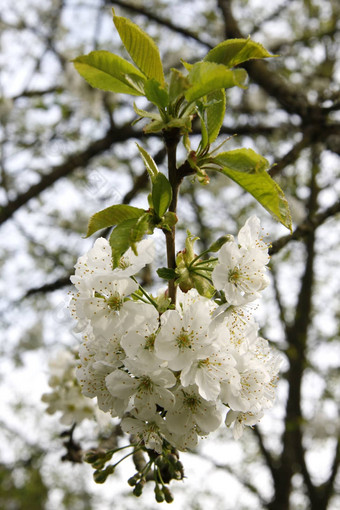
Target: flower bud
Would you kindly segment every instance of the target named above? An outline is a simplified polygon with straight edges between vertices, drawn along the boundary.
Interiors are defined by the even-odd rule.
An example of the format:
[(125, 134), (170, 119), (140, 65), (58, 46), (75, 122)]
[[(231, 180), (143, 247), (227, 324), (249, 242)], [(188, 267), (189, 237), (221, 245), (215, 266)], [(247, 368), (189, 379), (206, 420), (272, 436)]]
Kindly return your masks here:
[(101, 484), (105, 482), (108, 476), (114, 472), (114, 467), (115, 466), (111, 465), (104, 470), (96, 470), (93, 475), (95, 483)]
[(160, 503), (164, 501), (165, 499), (163, 492), (163, 491), (157, 483), (155, 486), (154, 492), (155, 490), (155, 498), (158, 503)]
[(163, 492), (165, 499), (166, 502), (168, 503), (172, 503), (174, 499), (171, 492), (170, 491), (168, 487), (164, 486), (163, 487)]
[(142, 494), (143, 489), (144, 485), (144, 481), (142, 480), (136, 484), (133, 491), (133, 495), (137, 497), (140, 497)]
[(136, 474), (128, 479), (128, 484), (131, 486), (136, 486), (137, 483), (140, 475), (138, 474), (140, 473), (136, 473)]
[(206, 250), (210, 252), (215, 252), (219, 251), (222, 246), (226, 243), (233, 240), (233, 236), (229, 235), (224, 236), (220, 237)]

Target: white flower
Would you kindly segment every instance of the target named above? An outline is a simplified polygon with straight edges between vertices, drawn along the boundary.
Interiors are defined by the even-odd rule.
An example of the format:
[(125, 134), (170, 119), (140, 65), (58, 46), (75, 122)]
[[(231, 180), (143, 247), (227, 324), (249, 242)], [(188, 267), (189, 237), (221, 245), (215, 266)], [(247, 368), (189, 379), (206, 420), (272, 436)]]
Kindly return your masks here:
[(45, 411), (50, 414), (60, 411), (62, 414), (59, 422), (65, 425), (71, 425), (74, 423), (80, 423), (83, 419), (88, 418), (93, 419), (95, 411), (93, 403), (81, 394), (81, 389), (75, 378), (75, 369), (76, 363), (75, 354), (65, 350), (60, 352), (48, 363), (51, 371), (51, 376), (49, 380), (49, 384), (53, 389), (52, 393), (46, 393), (42, 395), (42, 401), (49, 405)]
[(271, 407), (274, 401), (277, 376), (281, 361), (280, 357), (272, 353), (268, 346), (267, 342), (262, 339), (258, 339), (258, 341), (254, 342), (246, 353), (237, 352), (236, 350), (232, 351), (237, 364), (236, 368), (240, 376), (240, 384), (238, 388), (234, 386), (224, 383), (221, 384), (221, 401), (235, 411), (245, 413), (250, 412), (254, 414), (259, 413), (262, 409)]
[(165, 409), (171, 408), (174, 404), (175, 399), (172, 393), (168, 388), (172, 388), (176, 383), (176, 379), (173, 373), (169, 369), (160, 367), (156, 365), (151, 365), (138, 361), (127, 359), (123, 363), (129, 371), (131, 375), (122, 370), (117, 370), (113, 372), (106, 377), (106, 385), (112, 396), (128, 401), (132, 396), (134, 406), (139, 410), (144, 409), (149, 411), (153, 416), (157, 404)]
[(95, 241), (94, 245), (86, 254), (79, 258), (75, 266), (75, 275), (70, 276), (72, 283), (81, 291), (87, 288), (88, 277), (95, 275), (104, 277), (108, 276), (112, 279), (127, 278), (139, 272), (146, 264), (151, 263), (154, 257), (154, 247), (152, 239), (144, 240), (137, 244), (138, 255), (134, 254), (130, 247), (121, 258), (118, 267), (113, 270), (112, 263), (112, 251), (109, 242), (104, 238), (100, 238)]
[(74, 371), (76, 363), (75, 357), (74, 353), (67, 350), (62, 350), (57, 353), (54, 357), (50, 359), (49, 363), (50, 377), (48, 382), (49, 386), (54, 387), (63, 384), (63, 382), (72, 380), (74, 376)]
[(98, 238), (95, 242), (93, 247), (84, 255), (79, 258), (75, 266), (75, 275), (70, 276), (72, 283), (80, 290), (82, 290), (88, 276), (95, 274), (109, 274), (112, 270), (112, 252), (108, 241), (104, 238)]
[(163, 434), (165, 430), (164, 420), (157, 414), (150, 416), (143, 420), (143, 412), (141, 415), (137, 417), (127, 417), (122, 420), (121, 425), (123, 431), (127, 433), (135, 435), (142, 441), (143, 441), (146, 447), (155, 451), (160, 454), (162, 453), (163, 438)]
[(240, 230), (238, 234), (238, 242), (240, 247), (249, 250), (256, 250), (257, 254), (257, 260), (260, 264), (265, 265), (268, 263), (270, 258), (268, 252), (268, 244), (264, 242), (262, 237), (261, 232), (260, 220), (256, 216), (252, 216), (247, 220), (245, 224)]
[(265, 268), (261, 262), (262, 257), (258, 258), (258, 252), (254, 249), (247, 250), (238, 247), (235, 242), (229, 242), (222, 246), (218, 256), (219, 262), (214, 269), (212, 273), (212, 277), (214, 285), (217, 290), (223, 290), (229, 304), (236, 305), (242, 305), (260, 297), (260, 292), (268, 285), (269, 280), (265, 273)]
[(262, 399), (267, 385), (270, 381), (269, 375), (263, 366), (259, 363), (246, 357), (238, 360), (238, 364), (237, 369), (240, 375), (240, 384), (238, 389), (226, 383), (222, 384), (221, 398), (222, 402), (228, 405), (232, 409), (236, 411), (247, 412), (257, 412), (261, 410), (262, 406)]
[(75, 314), (80, 320), (89, 319), (92, 327), (95, 334), (104, 334), (109, 329), (113, 327), (118, 317), (127, 313), (128, 308), (132, 305), (124, 299), (138, 289), (138, 284), (129, 278), (112, 280), (108, 277), (98, 276), (93, 276), (88, 278), (88, 291), (79, 293), (75, 297)]
[(59, 422), (70, 427), (74, 422), (79, 423), (85, 419), (94, 419), (95, 410), (92, 402), (81, 394), (80, 386), (76, 386), (66, 387), (57, 392), (42, 395), (42, 399), (45, 403), (49, 403), (47, 411), (50, 415), (57, 411), (61, 411), (62, 415)]
[(211, 321), (210, 304), (209, 299), (202, 298), (194, 303), (189, 305), (181, 314), (176, 310), (167, 310), (161, 317), (161, 329), (156, 338), (155, 343), (155, 350), (156, 354), (160, 359), (168, 361), (168, 366), (173, 370), (180, 370), (190, 364), (202, 347), (212, 344), (215, 339), (209, 332), (209, 326)]
[(82, 389), (83, 396), (84, 395), (91, 398), (97, 397), (98, 407), (105, 412), (110, 412), (113, 417), (123, 415), (126, 409), (128, 402), (123, 399), (113, 397), (107, 388), (105, 380), (108, 374), (113, 372), (112, 367), (103, 363), (97, 362), (87, 364), (86, 366), (80, 364), (76, 371), (76, 376)]
[(259, 422), (263, 416), (263, 411), (256, 414), (249, 412), (247, 413), (237, 412), (230, 410), (227, 414), (225, 421), (225, 423), (228, 427), (232, 426), (234, 439), (238, 439), (243, 435), (244, 426), (252, 426)]
[(221, 385), (224, 381), (228, 381), (234, 385), (239, 385), (239, 375), (235, 367), (236, 363), (232, 355), (225, 349), (219, 349), (214, 345), (209, 348), (202, 349), (190, 366), (183, 368), (180, 379), (183, 386), (187, 386), (191, 384), (196, 384), (200, 395), (206, 400), (213, 401), (217, 399), (220, 393)]
[(218, 263), (212, 273), (212, 279), (216, 289), (224, 291), (228, 303), (234, 305), (242, 305), (258, 298), (261, 292), (269, 283), (265, 267), (269, 260), (268, 251), (268, 245), (263, 242), (260, 233), (260, 223), (257, 217), (254, 216), (249, 219), (241, 229), (238, 236), (238, 243), (233, 239), (222, 246), (218, 255)]
[(135, 358), (145, 362), (155, 363), (157, 361), (154, 352), (154, 346), (155, 340), (159, 327), (159, 316), (158, 312), (153, 305), (151, 305), (140, 303), (139, 311), (141, 320), (130, 320), (130, 324), (126, 321), (126, 326), (130, 328), (127, 333), (121, 338), (121, 344), (127, 356), (131, 358)]
[(192, 305), (196, 303), (205, 303), (205, 305), (211, 314), (218, 307), (213, 300), (202, 297), (194, 287), (187, 292), (183, 292), (178, 286), (177, 291), (176, 306), (176, 310), (181, 314), (185, 313), (186, 310)]
[(199, 394), (195, 386), (190, 386), (186, 388), (178, 388), (175, 393), (176, 403), (173, 409), (169, 410), (166, 415), (166, 422), (168, 430), (172, 433), (178, 436), (185, 436), (189, 433), (190, 438), (192, 429), (194, 429), (196, 433), (202, 436), (207, 435), (218, 428), (222, 420), (222, 415), (220, 410), (215, 402), (210, 402), (202, 398)]
[(120, 259), (118, 267), (114, 271), (115, 277), (123, 277), (125, 278), (137, 274), (145, 265), (149, 264), (153, 261), (155, 252), (153, 240), (151, 239), (146, 239), (137, 244), (137, 248), (138, 255), (135, 254), (130, 247)]

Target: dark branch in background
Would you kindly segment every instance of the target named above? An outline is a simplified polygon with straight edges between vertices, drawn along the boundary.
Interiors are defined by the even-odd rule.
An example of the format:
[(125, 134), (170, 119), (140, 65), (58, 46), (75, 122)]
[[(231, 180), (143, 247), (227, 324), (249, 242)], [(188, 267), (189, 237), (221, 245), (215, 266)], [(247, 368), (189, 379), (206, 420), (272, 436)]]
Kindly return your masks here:
[(64, 91), (64, 88), (60, 86), (54, 86), (46, 89), (38, 90), (26, 90), (19, 94), (10, 98), (11, 100), (15, 101), (23, 97), (29, 98), (36, 97), (40, 97), (44, 95), (52, 94), (56, 93), (60, 93)]
[(214, 46), (205, 41), (201, 40), (199, 36), (192, 32), (182, 27), (177, 26), (170, 21), (147, 10), (142, 7), (134, 5), (124, 1), (118, 0), (111, 1), (109, 0), (105, 0), (106, 4), (110, 5), (117, 5), (133, 13), (142, 15), (146, 17), (150, 20), (173, 31), (178, 34), (180, 34), (187, 38), (190, 38), (210, 49)]
[(265, 18), (263, 19), (258, 23), (253, 26), (252, 33), (253, 34), (260, 30), (261, 29), (263, 25), (273, 20), (282, 14), (282, 12), (288, 8), (291, 4), (291, 0), (287, 0), (287, 1), (278, 6), (274, 11)]
[[(298, 226), (292, 235), (284, 236), (273, 242), (269, 251), (270, 255), (275, 255), (291, 241), (301, 241), (311, 232), (315, 230), (325, 222), (340, 212), (340, 201), (339, 201), (323, 211), (317, 214), (311, 219), (307, 220)], [(25, 294), (22, 299), (37, 294), (57, 290), (70, 284), (69, 278), (73, 273), (73, 269), (69, 274), (65, 275), (50, 283), (42, 286), (30, 289)], [(147, 170), (138, 176), (133, 187), (125, 196), (121, 202), (127, 205), (135, 195), (149, 184)]]
[[(218, 463), (209, 457), (210, 456), (205, 455), (201, 452), (199, 452), (200, 457), (208, 461), (217, 469), (226, 471), (230, 474), (235, 478), (254, 495), (258, 498), (263, 508), (265, 507), (266, 503), (261, 494), (256, 486), (252, 484), (249, 480), (245, 479), (245, 477), (240, 474), (235, 472), (232, 467), (227, 464), (222, 464)], [(194, 450), (192, 453), (196, 453)]]
[(258, 441), (259, 446), (262, 454), (271, 473), (273, 480), (275, 479), (276, 475), (276, 468), (274, 460), (271, 454), (264, 444), (264, 441), (262, 435), (258, 426), (256, 426), (251, 428)]
[[(141, 139), (145, 136), (142, 130), (137, 131), (128, 125), (121, 128), (115, 127), (112, 123), (104, 137), (93, 142), (84, 151), (69, 155), (63, 163), (52, 168), (49, 174), (43, 175), (38, 183), (30, 187), (27, 191), (22, 193), (2, 207), (0, 207), (0, 225), (12, 217), (14, 213), (29, 202), (32, 198), (36, 198), (39, 194), (52, 185), (58, 180), (69, 175), (79, 167), (86, 167), (92, 158), (99, 155), (108, 150), (116, 143), (122, 142), (132, 138)], [(269, 134), (274, 131), (286, 127), (284, 126), (275, 127), (267, 126), (235, 126), (235, 128), (231, 128), (223, 126), (221, 130), (221, 134), (234, 135)], [(124, 200), (130, 200), (134, 197), (140, 186), (145, 187), (147, 180), (147, 174), (146, 172), (140, 176), (140, 180), (135, 191), (131, 190), (132, 195)], [(49, 93), (53, 91), (32, 91), (32, 94)], [(23, 95), (30, 97), (31, 92), (27, 92)], [(192, 131), (195, 135), (196, 130)], [(197, 128), (197, 134), (199, 133)]]
[[(38, 287), (30, 288), (22, 298), (23, 299), (41, 293), (51, 292), (65, 287), (71, 285), (70, 278), (71, 275), (74, 274), (74, 270), (72, 269), (65, 275), (61, 277), (50, 283)], [(136, 177), (135, 181), (130, 191), (126, 193), (122, 200), (122, 204), (129, 204), (134, 197), (140, 192), (144, 190), (149, 184), (149, 179), (148, 172), (145, 170), (143, 173)], [(162, 147), (154, 157), (154, 160), (158, 166), (162, 163), (166, 155), (166, 149)], [(112, 229), (108, 229), (108, 232), (103, 235), (106, 237)]]
[(269, 171), (269, 174), (273, 177), (278, 174), (287, 166), (294, 163), (299, 157), (302, 150), (308, 146), (311, 140), (311, 136), (310, 136), (309, 132), (305, 132), (301, 140), (294, 145)]
[(270, 267), (273, 285), (275, 296), (276, 302), (279, 310), (279, 314), (280, 320), (286, 337), (287, 335), (287, 328), (288, 322), (286, 318), (286, 310), (284, 306), (281, 298), (281, 294), (278, 286), (278, 282), (276, 270), (274, 265), (272, 264), (271, 263)]
[(129, 126), (123, 126), (115, 129), (109, 128), (104, 137), (93, 142), (83, 151), (71, 155), (61, 164), (53, 167), (50, 173), (43, 175), (38, 183), (32, 186), (25, 192), (19, 195), (13, 200), (9, 202), (4, 207), (0, 208), (0, 225), (9, 219), (16, 211), (30, 200), (36, 197), (42, 192), (54, 184), (57, 180), (70, 174), (77, 168), (87, 166), (90, 160), (94, 157), (102, 153), (111, 148), (114, 143), (118, 143), (133, 138), (141, 139), (145, 134), (141, 131), (135, 131)]
[[(324, 123), (325, 117), (323, 110), (320, 106), (310, 104), (305, 94), (299, 89), (288, 84), (283, 78), (269, 70), (266, 63), (261, 61), (254, 60), (246, 63), (244, 67), (247, 71), (250, 77), (259, 85), (271, 96), (275, 98), (288, 113), (300, 115), (307, 124), (314, 124), (319, 125)], [(225, 24), (225, 34), (226, 38), (244, 38), (233, 15), (231, 4), (231, 0), (218, 0), (218, 5), (221, 10)]]
[(330, 475), (327, 481), (322, 485), (319, 488), (320, 493), (325, 505), (325, 509), (327, 508), (330, 500), (334, 492), (334, 486), (336, 479), (338, 473), (340, 468), (340, 439), (338, 438), (335, 450), (333, 461), (331, 468)]
[(340, 212), (340, 201), (336, 201), (333, 205), (322, 211), (316, 214), (311, 218), (309, 218), (297, 227), (293, 234), (284, 236), (273, 242), (272, 246), (269, 250), (270, 255), (274, 255), (277, 253), (290, 242), (293, 240), (298, 241), (303, 239), (309, 234), (314, 231), (320, 226), (327, 220), (331, 218)]
[(33, 295), (40, 293), (45, 293), (54, 291), (67, 286), (71, 285), (70, 278), (71, 274), (74, 274), (70, 272), (70, 273), (57, 279), (53, 282), (42, 285), (42, 286), (29, 289), (23, 297), (22, 299), (24, 299)]
[(339, 31), (335, 23), (331, 28), (323, 30), (317, 32), (313, 31), (303, 31), (303, 35), (292, 40), (288, 41), (281, 41), (275, 44), (270, 46), (270, 50), (274, 53), (280, 53), (287, 51), (287, 48), (295, 45), (301, 43), (307, 43), (311, 41), (311, 39), (316, 40), (321, 40), (326, 37), (327, 38), (333, 36)]
[[(274, 510), (284, 510), (289, 507), (289, 497), (291, 490), (292, 477), (297, 471), (301, 472), (312, 505), (315, 490), (305, 462), (305, 453), (302, 441), (302, 430), (301, 425), (303, 416), (301, 406), (303, 377), (307, 359), (307, 352), (308, 330), (311, 322), (312, 306), (312, 293), (314, 282), (315, 245), (315, 229), (312, 229), (305, 238), (306, 260), (296, 307), (294, 320), (287, 330), (286, 341), (288, 345), (287, 354), (289, 362), (289, 368), (287, 373), (288, 393), (286, 404), (285, 426), (282, 438), (283, 447), (277, 472), (279, 483), (275, 483), (275, 496), (271, 505)], [(319, 171), (319, 154), (316, 149), (312, 151), (311, 158), (310, 194), (307, 205), (308, 211), (308, 218), (312, 221), (317, 209), (317, 197), (319, 191), (316, 178)]]

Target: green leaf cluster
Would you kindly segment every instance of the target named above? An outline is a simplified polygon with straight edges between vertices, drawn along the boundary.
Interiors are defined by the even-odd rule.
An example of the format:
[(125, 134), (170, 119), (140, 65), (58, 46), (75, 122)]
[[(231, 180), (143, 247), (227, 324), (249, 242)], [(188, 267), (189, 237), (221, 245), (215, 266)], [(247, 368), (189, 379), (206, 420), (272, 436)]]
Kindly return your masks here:
[(264, 58), (272, 56), (259, 44), (249, 39), (240, 39), (223, 42), (211, 50), (203, 61), (193, 64), (183, 63), (186, 70), (186, 74), (177, 69), (171, 69), (169, 84), (165, 80), (163, 68), (158, 48), (152, 38), (127, 18), (117, 16), (113, 9), (113, 21), (123, 44), (134, 64), (117, 55), (102, 50), (78, 57), (73, 61), (77, 70), (87, 81), (92, 86), (108, 91), (146, 97), (158, 109), (158, 113), (141, 110), (135, 107), (136, 113), (142, 118), (147, 118), (151, 120), (145, 128), (145, 133), (158, 132), (166, 129), (179, 128), (183, 134), (190, 132), (192, 120), (197, 113), (198, 102), (204, 102), (207, 106), (205, 125), (208, 131), (208, 140), (211, 144), (217, 137), (225, 112), (225, 101), (224, 90), (236, 86), (244, 88), (247, 75), (246, 70), (234, 67), (252, 58)]
[[(187, 159), (179, 170), (187, 169), (183, 175), (195, 174), (201, 184), (209, 183), (208, 171), (217, 171), (230, 178), (248, 192), (275, 218), (291, 230), (291, 220), (287, 202), (281, 189), (268, 173), (269, 162), (251, 149), (240, 149), (218, 153), (218, 149), (210, 150), (211, 145), (216, 141), (223, 123), (226, 107), (226, 95), (225, 90), (235, 86), (244, 88), (247, 78), (247, 72), (239, 66), (251, 59), (272, 57), (263, 46), (250, 39), (235, 39), (223, 41), (211, 50), (202, 61), (191, 64), (183, 62), (184, 72), (177, 69), (170, 69), (169, 83), (166, 81), (158, 48), (152, 38), (127, 18), (117, 16), (113, 9), (113, 21), (123, 44), (131, 58), (132, 62), (102, 49), (76, 58), (74, 64), (77, 70), (91, 86), (107, 91), (146, 97), (158, 111), (141, 110), (134, 104), (135, 111), (139, 118), (146, 118), (149, 122), (144, 129), (146, 133), (174, 130), (183, 135), (183, 141), (187, 151)], [(150, 154), (137, 143), (139, 151), (149, 175), (152, 187), (148, 198), (150, 209), (146, 210), (126, 205), (113, 205), (93, 215), (89, 223), (87, 237), (104, 228), (113, 228), (110, 239), (113, 256), (113, 267), (117, 266), (122, 255), (130, 247), (136, 252), (136, 244), (147, 234), (152, 234), (155, 228), (171, 231), (177, 221), (176, 213), (169, 211), (173, 196), (173, 189), (167, 177), (160, 171)], [(210, 268), (201, 266), (199, 276), (195, 268), (193, 246), (196, 238), (188, 236), (185, 250), (177, 256), (176, 278), (171, 270), (161, 272), (160, 277), (175, 280), (182, 289), (195, 287), (203, 295), (211, 294), (209, 279), (201, 275)], [(192, 150), (189, 136), (195, 116), (201, 121), (201, 140), (196, 150)]]
[(94, 214), (90, 219), (86, 237), (87, 237), (102, 229), (114, 227), (109, 239), (110, 244), (112, 251), (112, 259), (113, 267), (117, 267), (123, 254), (131, 247), (135, 254), (137, 254), (136, 244), (141, 241), (145, 235), (152, 234), (155, 228), (159, 228), (163, 230), (171, 230), (177, 221), (177, 217), (175, 213), (168, 211), (172, 198), (172, 188), (169, 181), (164, 174), (159, 171), (156, 164), (151, 156), (147, 151), (137, 144), (139, 150), (151, 179), (152, 187), (152, 191), (149, 197), (150, 206), (149, 211), (128, 205), (122, 204), (111, 206)]

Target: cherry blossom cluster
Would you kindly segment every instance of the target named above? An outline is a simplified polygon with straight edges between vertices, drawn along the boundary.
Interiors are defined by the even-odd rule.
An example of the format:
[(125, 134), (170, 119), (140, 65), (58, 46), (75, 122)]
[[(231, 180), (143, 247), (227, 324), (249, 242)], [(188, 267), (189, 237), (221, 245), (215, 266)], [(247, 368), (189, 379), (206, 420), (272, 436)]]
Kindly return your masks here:
[(64, 425), (71, 426), (75, 422), (79, 423), (86, 418), (93, 419), (96, 412), (96, 407), (93, 402), (82, 395), (80, 387), (75, 376), (75, 372), (77, 364), (75, 354), (68, 350), (61, 350), (49, 361), (49, 367), (50, 375), (48, 383), (52, 391), (42, 395), (42, 401), (48, 405), (46, 411), (49, 415), (57, 412), (61, 412), (60, 422)]
[(137, 256), (130, 248), (122, 257), (118, 267), (112, 268), (112, 254), (109, 242), (103, 238), (98, 239), (88, 253), (79, 258), (72, 281), (76, 288), (71, 301), (71, 313), (77, 321), (77, 330), (83, 332), (83, 341), (79, 350), (79, 363), (76, 374), (84, 395), (97, 400), (100, 410), (120, 418), (123, 430), (138, 437), (146, 447), (161, 453), (164, 440), (180, 450), (195, 448), (200, 436), (205, 436), (216, 429), (224, 422), (233, 428), (234, 438), (240, 438), (245, 425), (253, 425), (261, 419), (264, 410), (273, 405), (280, 359), (258, 333), (259, 327), (253, 317), (253, 302), (267, 285), (268, 246), (262, 239), (259, 219), (251, 217), (239, 232), (237, 241), (230, 235), (214, 260), (211, 278), (216, 292), (213, 299), (201, 296), (194, 287), (186, 293), (179, 290), (176, 305), (171, 305), (166, 291), (160, 291), (156, 298), (142, 290), (135, 277), (144, 266), (152, 262), (154, 256), (152, 239), (143, 240), (137, 246)]

